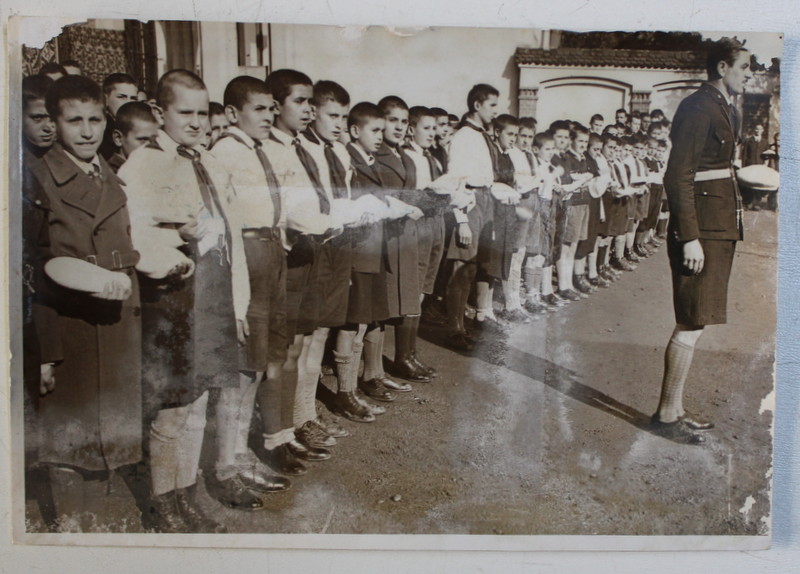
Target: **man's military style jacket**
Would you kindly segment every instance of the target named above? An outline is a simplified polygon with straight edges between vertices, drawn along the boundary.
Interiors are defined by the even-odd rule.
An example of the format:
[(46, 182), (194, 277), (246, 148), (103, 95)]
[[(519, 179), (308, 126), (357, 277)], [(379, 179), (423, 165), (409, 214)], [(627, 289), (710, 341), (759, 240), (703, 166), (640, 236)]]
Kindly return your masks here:
[(735, 126), (737, 122), (730, 105), (721, 92), (711, 84), (704, 84), (700, 89), (682, 101), (675, 115), (671, 132), (672, 148), (664, 179), (671, 215), (670, 227), (675, 239), (681, 242), (687, 242), (696, 239), (741, 240), (742, 236), (741, 213), (741, 201), (733, 169), (737, 135)]

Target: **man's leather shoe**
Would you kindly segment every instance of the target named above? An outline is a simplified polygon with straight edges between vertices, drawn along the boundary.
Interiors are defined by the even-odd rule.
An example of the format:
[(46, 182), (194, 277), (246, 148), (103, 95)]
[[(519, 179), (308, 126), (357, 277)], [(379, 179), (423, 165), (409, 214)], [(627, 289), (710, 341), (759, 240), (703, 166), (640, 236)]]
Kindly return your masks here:
[(505, 319), (512, 323), (516, 323), (525, 324), (530, 323), (531, 317), (520, 309), (514, 309), (505, 313)]
[(153, 527), (157, 532), (164, 533), (189, 533), (194, 531), (186, 522), (179, 511), (177, 505), (176, 491), (174, 490), (163, 494), (150, 496), (151, 507), (150, 512), (153, 517)]
[(334, 407), (337, 413), (351, 421), (365, 423), (370, 423), (376, 421), (375, 417), (365, 405), (358, 401), (354, 392), (338, 392), (335, 397), (334, 402)]
[(695, 445), (703, 444), (705, 441), (704, 437), (696, 434), (683, 423), (680, 419), (673, 422), (661, 422), (658, 415), (653, 415), (649, 428), (652, 433), (666, 439), (680, 444)]
[(574, 290), (570, 289), (563, 290), (558, 290), (558, 296), (562, 299), (569, 301), (576, 301), (581, 300), (582, 297)]
[(581, 293), (589, 294), (595, 291), (593, 287), (588, 281), (584, 275), (578, 276), (573, 276), (573, 284), (576, 290)]
[(258, 460), (256, 456), (251, 452), (236, 455), (236, 461), (238, 476), (241, 481), (246, 487), (255, 492), (262, 493), (280, 492), (290, 488), (291, 482), (287, 478), (271, 474), (266, 466)]
[(356, 394), (356, 400), (363, 406), (373, 415), (381, 415), (386, 413), (387, 409), (383, 406), (372, 403), (368, 401), (357, 393)]
[(350, 436), (350, 433), (336, 422), (331, 420), (330, 418), (323, 419), (319, 417), (310, 422), (315, 426), (321, 429), (327, 435), (337, 439)]
[(301, 475), (306, 473), (307, 469), (302, 463), (288, 448), (285, 443), (273, 449), (265, 451), (264, 462), (275, 471), (281, 474), (288, 475)]
[(375, 400), (386, 402), (391, 402), (395, 400), (394, 395), (385, 388), (377, 377), (366, 381), (362, 380), (358, 382), (358, 388), (367, 396)]
[(295, 439), (286, 444), (288, 450), (298, 458), (302, 460), (314, 462), (327, 460), (331, 458), (331, 453), (329, 450), (322, 448), (307, 447)]
[(559, 308), (565, 306), (568, 302), (562, 299), (554, 293), (549, 293), (551, 294), (541, 296), (541, 301), (549, 307), (553, 309)]
[(422, 370), (422, 372), (428, 375), (429, 377), (434, 378), (438, 376), (437, 370), (423, 363), (419, 358), (416, 350), (412, 350), (410, 356), (413, 363), (417, 365), (418, 368)]
[(593, 286), (597, 288), (606, 288), (610, 286), (611, 282), (607, 280), (598, 274), (595, 278), (587, 278), (587, 281)]
[(611, 266), (616, 269), (622, 271), (631, 271), (635, 270), (637, 266), (633, 264), (629, 261), (625, 259), (613, 258), (611, 261)]
[(398, 377), (412, 382), (427, 383), (431, 382), (431, 378), (420, 369), (408, 358), (407, 358), (394, 362), (392, 374)]
[[(209, 494), (215, 498), (226, 507), (238, 510), (255, 510), (263, 508), (263, 502), (259, 497), (252, 493), (246, 485), (241, 480), (237, 473), (228, 479), (220, 480), (213, 476), (206, 479), (206, 487)], [(181, 503), (181, 499), (179, 496), (178, 500), (179, 508)], [(182, 510), (182, 514), (186, 520), (186, 513)]]
[(319, 426), (314, 424), (313, 421), (308, 421), (299, 428), (295, 430), (295, 436), (298, 441), (307, 446), (319, 448), (328, 448), (334, 446), (337, 442), (335, 438), (329, 435)]
[(414, 388), (408, 383), (399, 382), (389, 378), (385, 374), (376, 378), (378, 378), (383, 386), (392, 391), (399, 392), (409, 392)]
[(634, 263), (638, 263), (640, 260), (639, 256), (631, 249), (626, 249), (625, 252), (625, 258), (629, 260), (630, 262)]
[(450, 349), (463, 352), (470, 352), (474, 350), (474, 343), (463, 333), (457, 332), (447, 336), (445, 343)]

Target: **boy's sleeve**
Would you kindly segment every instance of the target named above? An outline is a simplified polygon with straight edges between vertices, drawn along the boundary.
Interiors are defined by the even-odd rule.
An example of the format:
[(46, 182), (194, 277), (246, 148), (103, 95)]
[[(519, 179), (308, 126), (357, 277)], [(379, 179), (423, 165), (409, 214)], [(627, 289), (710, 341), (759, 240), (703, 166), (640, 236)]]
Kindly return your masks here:
[(225, 169), (223, 176), (225, 183), (225, 212), (231, 235), (231, 256), (233, 301), (236, 320), (244, 320), (249, 306), (251, 295), (247, 263), (242, 234), (243, 225), (239, 210), (235, 208), (236, 194), (231, 175)]

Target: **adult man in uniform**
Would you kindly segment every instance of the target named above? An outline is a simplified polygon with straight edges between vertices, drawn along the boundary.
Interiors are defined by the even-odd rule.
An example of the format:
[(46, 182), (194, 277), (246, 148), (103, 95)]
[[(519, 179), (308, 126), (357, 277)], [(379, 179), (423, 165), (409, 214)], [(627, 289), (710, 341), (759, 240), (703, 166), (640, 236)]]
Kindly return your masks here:
[(651, 424), (653, 432), (671, 440), (691, 444), (705, 442), (696, 432), (712, 428), (714, 424), (698, 420), (685, 412), (683, 406), (683, 390), (695, 346), (706, 325), (726, 323), (727, 287), (736, 241), (742, 239), (741, 201), (732, 165), (740, 123), (737, 112), (730, 97), (742, 92), (750, 75), (748, 51), (735, 39), (723, 38), (709, 49), (707, 65), (708, 82), (681, 103), (676, 113), (671, 134), (673, 145), (664, 179), (671, 214), (668, 244), (672, 278), (676, 326), (665, 353), (665, 367), (660, 404)]

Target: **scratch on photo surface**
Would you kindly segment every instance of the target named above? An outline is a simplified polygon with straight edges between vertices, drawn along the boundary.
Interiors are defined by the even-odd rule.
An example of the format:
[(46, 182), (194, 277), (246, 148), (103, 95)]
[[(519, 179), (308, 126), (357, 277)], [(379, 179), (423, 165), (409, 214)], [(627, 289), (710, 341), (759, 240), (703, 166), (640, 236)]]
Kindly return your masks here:
[(329, 527), (332, 520), (332, 517), (335, 510), (335, 506), (336, 505), (332, 506), (328, 514), (325, 522), (320, 532), (321, 534), (325, 534), (327, 531)]

